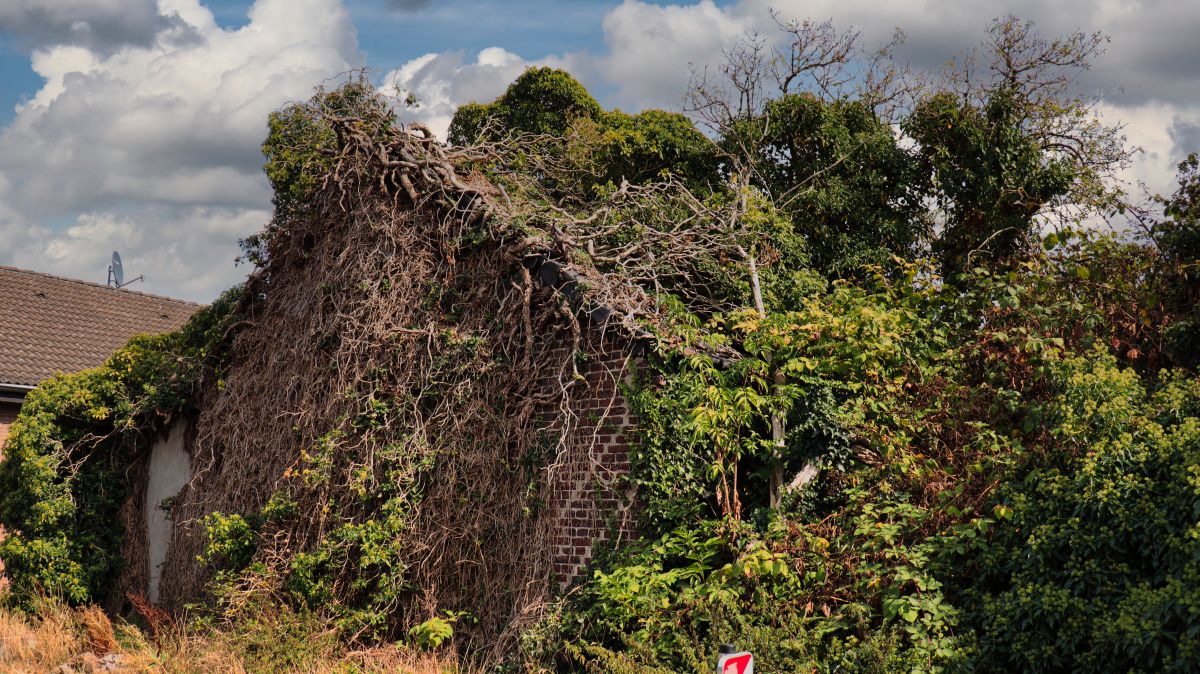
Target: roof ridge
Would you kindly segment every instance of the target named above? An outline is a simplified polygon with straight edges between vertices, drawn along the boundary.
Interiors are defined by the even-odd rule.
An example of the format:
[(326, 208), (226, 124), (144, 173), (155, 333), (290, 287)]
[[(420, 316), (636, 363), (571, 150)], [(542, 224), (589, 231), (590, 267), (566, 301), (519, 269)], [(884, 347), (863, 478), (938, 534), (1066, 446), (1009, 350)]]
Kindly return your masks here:
[(8, 271), (31, 275), (93, 287), (114, 291), (186, 305), (200, 307), (205, 305), (195, 302), (156, 294), (118, 288), (103, 284), (31, 270), (5, 265), (0, 265), (0, 271)]

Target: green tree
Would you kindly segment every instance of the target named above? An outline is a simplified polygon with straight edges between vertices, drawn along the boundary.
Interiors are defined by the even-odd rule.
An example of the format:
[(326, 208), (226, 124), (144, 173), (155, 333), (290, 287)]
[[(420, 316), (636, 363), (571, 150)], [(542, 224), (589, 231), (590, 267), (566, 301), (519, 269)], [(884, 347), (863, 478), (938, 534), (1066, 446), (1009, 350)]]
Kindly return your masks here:
[[(748, 36), (727, 53), (725, 61), (715, 71), (694, 73), (687, 100), (687, 106), (719, 141), (719, 154), (729, 205), (713, 217), (745, 226), (755, 221), (757, 212), (786, 214), (791, 206), (797, 216), (786, 230), (757, 230), (766, 235), (754, 245), (739, 247), (736, 261), (751, 290), (748, 304), (765, 320), (768, 314), (767, 291), (769, 277), (798, 280), (804, 276), (794, 265), (801, 257), (775, 254), (779, 250), (795, 247), (796, 238), (819, 249), (820, 260), (834, 266), (853, 255), (828, 229), (831, 220), (847, 215), (851, 208), (836, 212), (805, 213), (806, 198), (826, 199), (825, 203), (879, 200), (881, 194), (838, 194), (837, 189), (848, 185), (831, 180), (847, 162), (867, 161), (855, 142), (837, 143), (838, 126), (812, 125), (815, 116), (805, 102), (812, 101), (820, 108), (829, 103), (836, 119), (838, 108), (857, 100), (868, 117), (896, 93), (896, 71), (882, 64), (899, 39), (871, 54), (859, 47), (859, 32), (838, 32), (831, 23), (782, 22), (775, 18), (788, 38), (783, 48), (771, 51), (760, 36)], [(788, 431), (786, 415), (777, 409), (771, 413), (771, 443), (776, 457), (784, 454)], [(770, 505), (778, 506), (783, 494), (783, 462), (776, 459), (770, 479)], [(788, 383), (788, 374), (768, 357), (768, 376), (777, 395)], [(861, 231), (860, 239), (881, 238), (873, 221), (860, 228), (841, 222), (839, 228)], [(805, 482), (817, 474), (814, 464), (801, 471)], [(800, 292), (784, 293), (790, 301), (800, 300)], [(899, 251), (889, 251), (879, 256), (888, 260)], [(783, 266), (770, 274), (766, 268)]]
[(1071, 223), (1115, 209), (1123, 195), (1111, 186), (1114, 174), (1131, 156), (1118, 127), (1104, 125), (1094, 111), (1094, 101), (1074, 94), (1076, 77), (1103, 48), (1105, 36), (1079, 32), (1051, 40), (1036, 34), (1033, 24), (1009, 17), (996, 21), (989, 27), (985, 69), (980, 73), (977, 53), (969, 54), (960, 66), (952, 70), (941, 88), (922, 99), (902, 125), (906, 133), (920, 144), (921, 154), (934, 177), (938, 200), (946, 216), (941, 235), (935, 244), (945, 278), (951, 281), (974, 265), (1006, 265), (1028, 253), (1035, 242), (1039, 218)]
[(797, 233), (806, 240), (814, 267), (832, 277), (844, 277), (863, 273), (869, 265), (889, 265), (894, 257), (915, 259), (931, 230), (924, 199), (928, 191), (928, 179), (915, 155), (899, 146), (898, 139), (867, 102), (859, 100), (824, 101), (809, 93), (784, 95), (767, 102), (762, 120), (765, 127), (757, 169), (779, 208), (793, 220)]
[(945, 278), (953, 279), (974, 264), (1003, 264), (1026, 252), (1038, 213), (1055, 199), (1067, 194), (1076, 175), (1067, 160), (1045, 156), (1037, 142), (1022, 132), (1020, 114), (1011, 91), (996, 91), (982, 108), (960, 101), (955, 95), (945, 91), (923, 101), (906, 123), (905, 131), (918, 141), (937, 181), (938, 195), (947, 216), (943, 231), (934, 246)]
[[(383, 99), (376, 95), (374, 86), (365, 78), (356, 78), (330, 91), (319, 89), (312, 99), (312, 105), (289, 105), (268, 115), (268, 134), (261, 147), (265, 160), (263, 171), (272, 185), (274, 213), (271, 221), (264, 230), (240, 241), (244, 260), (261, 267), (269, 253), (270, 243), (279, 227), (315, 206), (317, 192), (324, 177), (331, 170), (340, 140), (328, 122), (329, 116), (356, 115), (365, 120), (382, 119), (387, 123), (359, 129), (363, 133), (380, 134), (389, 133), (394, 116)], [(378, 116), (367, 113), (368, 109), (383, 113)]]
[(462, 106), (456, 113), (449, 126), (448, 139), (452, 144), (467, 145), (477, 141), (495, 139), (511, 132), (564, 136), (574, 120), (580, 118), (598, 119), (603, 109), (585, 88), (566, 71), (546, 67), (528, 68), (511, 84), (500, 98), (488, 104), (473, 103)]
[(616, 110), (605, 112), (580, 83), (560, 69), (531, 68), (516, 79), (499, 99), (487, 104), (471, 103), (459, 107), (451, 123), (447, 137), (452, 144), (467, 145), (480, 141), (497, 142), (516, 133), (555, 137), (561, 146), (550, 149), (563, 155), (554, 172), (557, 191), (584, 197), (617, 188), (623, 183), (646, 184), (677, 176), (702, 194), (716, 178), (716, 163), (712, 143), (682, 114), (651, 109), (632, 115)]
[(696, 193), (705, 195), (718, 180), (716, 159), (712, 142), (702, 134), (688, 118), (681, 114), (651, 109), (632, 115), (616, 110), (605, 112), (597, 119), (579, 119), (574, 123), (568, 149), (583, 163), (590, 164), (591, 184), (618, 186), (624, 181), (636, 184), (645, 184), (675, 176), (681, 178)]
[(349, 114), (364, 107), (381, 107), (385, 103), (375, 95), (373, 86), (366, 79), (356, 79), (330, 91), (319, 91), (314, 98), (315, 106), (290, 105), (268, 115), (268, 135), (262, 146), (262, 152), (267, 161), (262, 168), (273, 188), (273, 203), (278, 217), (308, 205), (319, 185), (319, 181), (331, 167), (333, 152), (338, 140), (334, 132), (325, 119), (326, 115)]
[(1153, 229), (1152, 234), (1159, 249), (1171, 269), (1164, 294), (1174, 310), (1175, 320), (1167, 329), (1167, 342), (1175, 360), (1184, 366), (1195, 367), (1200, 363), (1200, 157), (1194, 153), (1179, 164), (1178, 188), (1169, 198), (1159, 197), (1164, 217)]

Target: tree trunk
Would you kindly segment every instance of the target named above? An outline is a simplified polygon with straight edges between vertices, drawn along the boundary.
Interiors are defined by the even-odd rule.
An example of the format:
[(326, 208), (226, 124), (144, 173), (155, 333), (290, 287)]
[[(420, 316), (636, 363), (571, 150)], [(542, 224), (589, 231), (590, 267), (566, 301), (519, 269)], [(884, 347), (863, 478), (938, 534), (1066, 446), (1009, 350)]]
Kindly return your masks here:
[[(770, 470), (769, 501), (770, 508), (777, 508), (781, 502), (783, 491), (784, 456), (786, 429), (786, 419), (783, 413), (776, 412), (771, 415), (771, 429), (773, 445)], [(766, 317), (759, 273), (755, 256), (751, 253), (748, 257), (752, 295), (755, 308), (761, 319)], [(771, 366), (773, 370), (773, 394), (777, 397), (786, 381), (786, 376), (775, 365), (772, 358)]]

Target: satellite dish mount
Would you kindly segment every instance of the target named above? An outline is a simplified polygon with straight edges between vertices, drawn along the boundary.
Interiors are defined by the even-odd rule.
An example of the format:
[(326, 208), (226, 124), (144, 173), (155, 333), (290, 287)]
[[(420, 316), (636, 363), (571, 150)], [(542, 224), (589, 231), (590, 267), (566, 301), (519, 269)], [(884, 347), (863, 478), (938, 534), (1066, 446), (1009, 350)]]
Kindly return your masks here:
[(137, 277), (125, 282), (122, 261), (118, 252), (114, 251), (112, 255), (112, 261), (108, 269), (108, 276), (107, 285), (117, 288), (122, 288), (135, 282), (140, 281), (144, 281), (144, 276), (140, 275)]

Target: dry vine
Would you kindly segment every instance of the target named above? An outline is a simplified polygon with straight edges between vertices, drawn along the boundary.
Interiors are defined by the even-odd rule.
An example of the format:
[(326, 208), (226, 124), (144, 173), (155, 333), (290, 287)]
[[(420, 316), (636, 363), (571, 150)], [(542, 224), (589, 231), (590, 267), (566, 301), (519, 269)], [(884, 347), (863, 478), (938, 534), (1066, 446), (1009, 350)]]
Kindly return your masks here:
[[(664, 323), (655, 295), (664, 285), (697, 287), (728, 271), (719, 260), (738, 245), (736, 235), (675, 181), (649, 186), (622, 185), (599, 203), (582, 205), (543, 186), (570, 170), (546, 138), (518, 138), (469, 148), (445, 147), (421, 126), (396, 126), (388, 106), (374, 97), (350, 112), (330, 110), (320, 94), (303, 111), (335, 134), (318, 190), (301, 208), (277, 215), (266, 237), (266, 259), (248, 279), (230, 357), (221, 380), (205, 388), (196, 404), (192, 481), (175, 503), (176, 532), (164, 571), (163, 598), (177, 606), (201, 593), (213, 569), (195, 562), (204, 545), (203, 517), (210, 512), (255, 513), (280, 493), (296, 503), (294, 515), (262, 524), (254, 557), (260, 572), (244, 577), (233, 602), (279, 591), (299, 555), (341, 545), (347, 554), (328, 556), (331, 600), (353, 605), (386, 596), (379, 610), (392, 636), (443, 610), (468, 610), (478, 622), (459, 625), (460, 645), (486, 660), (511, 649), (514, 638), (537, 617), (550, 589), (549, 523), (540, 501), (554, 462), (575, 429), (571, 394), (581, 385), (575, 362), (597, 331), (582, 325), (599, 317), (613, 333), (642, 339)], [(398, 557), (374, 562), (365, 542), (345, 539), (347, 530), (364, 537), (377, 522), (399, 537), (390, 543)], [(539, 283), (535, 273), (549, 263), (561, 272), (556, 283)]]

